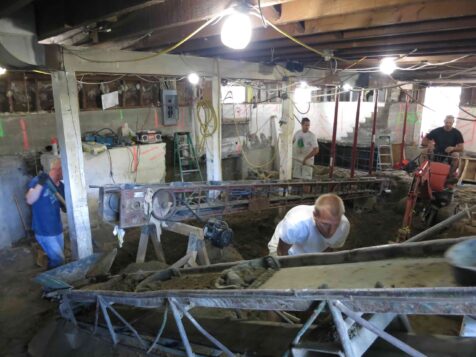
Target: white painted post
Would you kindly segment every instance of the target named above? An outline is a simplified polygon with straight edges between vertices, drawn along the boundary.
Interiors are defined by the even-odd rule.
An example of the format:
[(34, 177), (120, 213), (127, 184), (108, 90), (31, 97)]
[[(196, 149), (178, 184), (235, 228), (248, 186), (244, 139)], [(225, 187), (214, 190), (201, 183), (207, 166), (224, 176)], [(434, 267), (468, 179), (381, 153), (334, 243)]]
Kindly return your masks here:
[(206, 148), (206, 156), (207, 178), (208, 181), (222, 181), (222, 173), (221, 150), (221, 132), (222, 128), (221, 123), (221, 79), (215, 75), (212, 79), (212, 104), (216, 114), (218, 122), (217, 125), (217, 129), (210, 138), (207, 139)]
[(69, 233), (72, 246), (73, 259), (80, 259), (93, 254), (91, 235), (84, 170), (79, 117), (79, 109), (77, 83), (75, 73), (71, 71), (55, 71), (51, 73), (57, 130), (57, 134), (61, 151), (61, 158), (65, 188)]
[(294, 110), (291, 98), (293, 92), (289, 86), (290, 83), (285, 82), (284, 85), (287, 86), (287, 99), (284, 99), (282, 103), (282, 108), (281, 123), (279, 131), (279, 156), (280, 160), (279, 175), (279, 180), (290, 180), (292, 177), (292, 142), (294, 131), (294, 115), (293, 117)]

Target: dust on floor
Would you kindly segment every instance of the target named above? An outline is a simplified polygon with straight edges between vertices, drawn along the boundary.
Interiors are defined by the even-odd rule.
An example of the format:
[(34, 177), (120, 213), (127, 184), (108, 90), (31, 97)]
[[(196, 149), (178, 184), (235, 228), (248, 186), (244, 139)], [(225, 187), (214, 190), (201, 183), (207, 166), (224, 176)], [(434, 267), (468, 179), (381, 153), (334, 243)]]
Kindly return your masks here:
[(34, 255), (29, 247), (17, 247), (0, 250), (0, 356), (29, 356), (27, 351), (29, 341), (43, 324), (45, 320), (54, 315), (58, 304), (42, 299), (42, 288), (31, 280), (44, 270), (35, 265)]

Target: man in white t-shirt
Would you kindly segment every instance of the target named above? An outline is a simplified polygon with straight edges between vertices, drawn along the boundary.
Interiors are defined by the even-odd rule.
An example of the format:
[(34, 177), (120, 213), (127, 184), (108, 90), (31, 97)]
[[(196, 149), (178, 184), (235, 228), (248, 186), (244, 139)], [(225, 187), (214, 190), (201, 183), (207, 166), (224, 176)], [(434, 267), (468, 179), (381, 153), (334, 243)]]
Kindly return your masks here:
[(324, 194), (317, 199), (314, 205), (300, 205), (295, 207), (290, 210), (277, 226), (273, 235), (268, 245), (270, 255), (295, 255), (309, 253), (323, 252), (329, 249), (338, 248), (343, 246), (350, 231), (350, 224), (348, 220), (345, 216), (345, 208), (342, 199), (338, 196), (334, 194)]
[(309, 130), (310, 126), (310, 118), (302, 118), (301, 125), (302, 129), (298, 131), (294, 134), (293, 141), (293, 159), (304, 165), (314, 165), (314, 157), (319, 153), (319, 148), (316, 136)]

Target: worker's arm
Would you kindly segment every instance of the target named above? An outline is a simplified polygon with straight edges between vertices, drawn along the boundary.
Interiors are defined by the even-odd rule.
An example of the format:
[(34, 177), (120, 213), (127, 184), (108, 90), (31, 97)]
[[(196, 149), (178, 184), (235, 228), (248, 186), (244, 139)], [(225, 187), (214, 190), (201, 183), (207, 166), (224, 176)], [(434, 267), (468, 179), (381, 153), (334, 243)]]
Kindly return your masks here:
[(30, 205), (34, 204), (39, 198), (43, 189), (44, 186), (49, 178), (48, 174), (43, 173), (38, 176), (38, 180), (35, 186), (31, 187), (28, 191), (26, 195), (26, 202)]
[(465, 144), (461, 143), (454, 146), (450, 146), (445, 149), (445, 152), (449, 154), (453, 152), (463, 152), (464, 150), (464, 145)]
[(289, 250), (292, 246), (292, 244), (285, 243), (285, 242), (280, 239), (279, 240), (277, 248), (277, 252), (278, 256), (285, 256), (289, 255)]
[(37, 201), (41, 194), (43, 188), (44, 187), (39, 184), (37, 184), (34, 188), (30, 188), (26, 194), (26, 202), (30, 205), (34, 204)]
[(306, 160), (315, 156), (319, 153), (319, 147), (317, 147), (313, 149), (312, 150), (309, 154), (307, 154), (303, 160), (303, 164), (304, 164)]

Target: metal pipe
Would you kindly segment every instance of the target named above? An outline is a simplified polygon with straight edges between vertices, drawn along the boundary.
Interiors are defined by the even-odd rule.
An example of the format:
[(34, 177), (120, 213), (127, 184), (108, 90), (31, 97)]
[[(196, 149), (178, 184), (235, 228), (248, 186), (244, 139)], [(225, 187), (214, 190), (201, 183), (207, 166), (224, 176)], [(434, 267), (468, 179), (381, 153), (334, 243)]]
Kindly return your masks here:
[(363, 327), (367, 329), (407, 354), (413, 357), (425, 357), (425, 355), (415, 349), (407, 344), (399, 340), (393, 336), (375, 326), (375, 325), (364, 319), (357, 314), (353, 311), (346, 307), (344, 304), (337, 300), (338, 301), (330, 302), (330, 305), (333, 305), (350, 318), (355, 321)]
[(406, 99), (405, 106), (404, 119), (403, 126), (402, 139), (400, 151), (400, 154), (399, 165), (401, 169), (402, 165), (404, 159), (405, 139), (406, 130), (407, 122), (408, 110), (410, 97), (407, 92), (406, 95)]
[(351, 168), (350, 177), (353, 178), (355, 173), (355, 169), (357, 157), (357, 153), (358, 131), (359, 125), (360, 109), (362, 93), (362, 90), (360, 90), (358, 96), (358, 100), (357, 105), (355, 122), (354, 129), (354, 133), (352, 151), (351, 164)]
[(111, 305), (112, 304), (108, 304), (108, 307), (113, 314), (130, 330), (139, 341), (141, 345), (142, 345), (145, 350), (147, 346), (145, 342), (139, 334), (136, 329), (133, 328), (132, 325), (127, 322)]
[(182, 321), (181, 322), (181, 317), (177, 308), (172, 300), (173, 299), (168, 299), (169, 304), (171, 308), (180, 335), (186, 351), (187, 357), (193, 357), (194, 355), (184, 327)]
[(335, 164), (336, 152), (336, 142), (337, 126), (338, 112), (339, 100), (339, 96), (338, 87), (336, 87), (335, 102), (335, 108), (334, 117), (333, 128), (332, 139), (330, 156), (329, 171), (329, 178), (333, 178), (333, 172)]
[(374, 103), (373, 120), (372, 127), (371, 144), (370, 148), (369, 167), (369, 175), (372, 175), (373, 169), (374, 159), (375, 145), (376, 139), (375, 141), (377, 115), (378, 107), (378, 93), (379, 93), (378, 89), (374, 89)]
[(201, 333), (211, 342), (228, 356), (232, 357), (236, 355), (232, 352), (224, 345), (213, 336), (206, 331), (195, 319), (191, 314), (178, 303), (176, 303), (178, 307), (182, 312), (197, 329)]
[(165, 307), (165, 311), (164, 311), (162, 323), (156, 336), (156, 337), (152, 343), (147, 351), (147, 354), (149, 354), (153, 349), (158, 342), (165, 328), (167, 322), (168, 306), (167, 304)]
[(474, 206), (469, 207), (458, 213), (433, 226), (422, 232), (412, 237), (404, 242), (403, 243), (415, 242), (420, 241), (436, 233), (440, 230), (460, 220), (472, 212), (476, 210), (476, 205), (472, 205)]
[(355, 355), (352, 344), (349, 337), (346, 323), (345, 322), (340, 311), (334, 305), (332, 301), (328, 301), (328, 306), (332, 315), (343, 349), (346, 357), (354, 357)]
[(114, 345), (116, 345), (118, 341), (117, 342), (117, 337), (115, 333), (114, 329), (106, 308), (105, 303), (102, 297), (98, 295), (98, 301), (108, 328), (110, 334)]
[(311, 316), (309, 318), (301, 328), (298, 333), (294, 339), (292, 343), (294, 345), (298, 344), (300, 340), (305, 333), (320, 314), (323, 310), (326, 304), (326, 301), (321, 301), (321, 302), (318, 306), (313, 312)]

